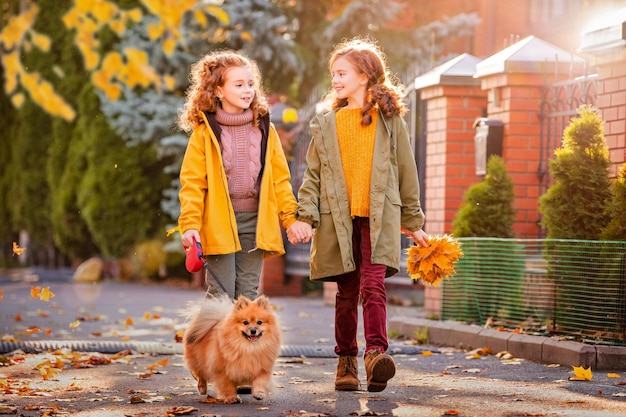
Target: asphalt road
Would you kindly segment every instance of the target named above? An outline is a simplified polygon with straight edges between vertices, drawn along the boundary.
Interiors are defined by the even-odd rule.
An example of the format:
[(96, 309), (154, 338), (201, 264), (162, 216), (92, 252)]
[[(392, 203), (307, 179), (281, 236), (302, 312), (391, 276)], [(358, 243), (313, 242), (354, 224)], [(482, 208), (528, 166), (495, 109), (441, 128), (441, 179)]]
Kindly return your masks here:
[[(194, 381), (184, 366), (175, 334), (184, 328), (185, 303), (203, 297), (202, 291), (168, 286), (106, 281), (96, 284), (81, 284), (62, 279), (34, 274), (13, 277), (0, 274), (0, 328), (3, 365), (0, 369), (0, 415), (19, 416), (155, 416), (178, 415), (205, 416), (441, 416), (445, 415), (502, 417), (525, 416), (626, 416), (626, 372), (594, 372), (591, 381), (571, 381), (572, 368), (556, 364), (546, 365), (513, 358), (501, 359), (494, 355), (471, 355), (454, 347), (416, 346), (414, 340), (392, 339), (392, 353), (397, 365), (397, 374), (382, 393), (334, 391), (334, 377), (337, 361), (332, 355), (333, 337), (333, 306), (324, 305), (322, 298), (271, 298), (281, 322), (284, 350), (275, 367), (275, 391), (267, 400), (257, 401), (249, 395), (242, 395), (243, 404), (226, 405), (214, 403), (196, 394)], [(418, 308), (389, 305), (389, 317), (423, 314)], [(24, 353), (33, 346), (65, 345), (70, 348), (32, 353)], [(46, 288), (55, 295), (47, 301), (40, 294)], [(363, 361), (359, 359), (359, 378), (365, 382)], [(33, 297), (32, 287), (39, 287), (39, 297)], [(141, 348), (117, 352), (128, 346)]]

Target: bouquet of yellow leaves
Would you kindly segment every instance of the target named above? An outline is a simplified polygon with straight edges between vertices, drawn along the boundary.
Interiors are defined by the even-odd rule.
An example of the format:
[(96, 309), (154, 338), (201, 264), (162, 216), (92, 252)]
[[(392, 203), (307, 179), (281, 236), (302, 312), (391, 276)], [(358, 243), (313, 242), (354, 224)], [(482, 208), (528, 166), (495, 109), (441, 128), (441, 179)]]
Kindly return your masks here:
[(412, 246), (406, 249), (408, 255), (407, 264), (407, 268), (411, 279), (416, 280), (421, 279), (423, 283), (433, 286), (438, 286), (443, 277), (448, 278), (455, 273), (454, 267), (459, 258), (464, 255), (459, 242), (449, 235), (433, 235), (429, 237), (429, 247), (423, 247), (420, 245)]

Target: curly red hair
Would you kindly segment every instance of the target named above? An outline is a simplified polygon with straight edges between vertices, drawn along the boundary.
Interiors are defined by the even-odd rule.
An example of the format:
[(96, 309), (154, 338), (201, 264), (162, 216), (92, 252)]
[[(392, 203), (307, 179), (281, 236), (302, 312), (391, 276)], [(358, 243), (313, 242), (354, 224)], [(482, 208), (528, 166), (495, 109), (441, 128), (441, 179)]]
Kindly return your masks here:
[(256, 126), (260, 117), (269, 113), (269, 107), (262, 86), (261, 73), (255, 61), (233, 51), (215, 51), (206, 55), (192, 65), (190, 71), (190, 85), (186, 92), (186, 100), (178, 115), (177, 126), (184, 131), (192, 131), (203, 123), (202, 112), (215, 112), (220, 105), (219, 100), (215, 93), (217, 88), (223, 86), (227, 69), (237, 66), (249, 68), (253, 77), (255, 94), (250, 107), (253, 113), (253, 122)]

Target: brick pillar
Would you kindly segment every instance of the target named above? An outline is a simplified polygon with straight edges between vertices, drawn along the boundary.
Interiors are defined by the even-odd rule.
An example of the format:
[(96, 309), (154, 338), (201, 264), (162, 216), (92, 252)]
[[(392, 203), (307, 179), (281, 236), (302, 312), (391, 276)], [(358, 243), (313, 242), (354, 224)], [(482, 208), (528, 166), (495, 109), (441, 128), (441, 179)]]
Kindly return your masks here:
[(538, 218), (539, 182), (538, 171), (540, 156), (540, 122), (538, 118), (539, 106), (541, 99), (541, 88), (545, 82), (545, 75), (540, 73), (531, 74), (521, 73), (499, 73), (486, 76), (481, 80), (481, 87), (489, 92), (488, 117), (504, 122), (503, 157), (505, 164), (514, 184), (514, 209), (516, 213), (513, 229), (516, 236), (520, 238), (536, 238), (539, 234)]
[[(473, 124), (475, 119), (483, 115), (487, 104), (486, 93), (476, 85), (462, 86), (435, 85), (421, 90), (421, 99), (426, 101), (426, 185), (425, 195), (426, 231), (430, 234), (447, 234), (452, 230), (452, 222), (463, 200), (464, 194), (470, 185), (481, 180), (475, 175), (474, 132)], [(441, 310), (441, 288), (426, 286), (424, 305), (426, 311), (439, 315)]]
[(611, 176), (615, 178), (626, 160), (626, 48), (621, 47), (608, 53), (604, 53), (594, 56), (598, 70), (598, 85), (596, 105), (600, 112), (602, 118), (605, 122), (604, 133), (610, 156), (611, 164)]

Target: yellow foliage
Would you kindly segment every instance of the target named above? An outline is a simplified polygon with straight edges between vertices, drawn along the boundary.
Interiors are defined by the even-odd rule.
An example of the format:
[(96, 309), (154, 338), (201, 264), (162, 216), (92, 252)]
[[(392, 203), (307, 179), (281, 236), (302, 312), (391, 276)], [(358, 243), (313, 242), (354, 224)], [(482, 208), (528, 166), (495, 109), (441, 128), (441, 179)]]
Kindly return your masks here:
[(194, 13), (193, 13), (196, 19), (203, 28), (206, 28), (208, 24), (208, 22), (204, 13), (201, 13), (203, 12), (199, 10), (195, 10)]
[(176, 40), (170, 37), (166, 39), (163, 43), (163, 51), (164, 51), (166, 55), (170, 56), (172, 55), (174, 51), (176, 46)]
[(126, 16), (131, 20), (135, 22), (140, 22), (142, 19), (143, 15), (140, 9), (136, 8), (130, 10), (126, 12)]
[[(114, 101), (120, 98), (123, 90), (121, 84), (126, 84), (129, 88), (154, 86), (158, 89), (164, 87), (172, 91), (175, 87), (174, 77), (165, 75), (161, 77), (152, 67), (145, 51), (127, 49), (121, 58), (117, 52), (101, 57), (99, 33), (105, 26), (121, 36), (131, 22), (142, 22), (145, 13), (139, 7), (128, 10), (121, 10), (114, 0), (75, 0), (73, 6), (60, 18), (66, 29), (74, 32), (74, 42), (83, 57), (85, 69), (91, 73), (95, 87), (106, 94), (109, 99)], [(16, 91), (21, 84), (34, 102), (50, 114), (70, 121), (75, 118), (75, 111), (54, 89), (53, 85), (45, 80), (36, 72), (30, 72), (25, 69), (20, 58), (31, 46), (50, 53), (51, 39), (32, 30), (40, 9), (35, 2), (29, 2), (24, 12), (7, 20), (5, 27), (0, 30), (0, 50), (4, 51), (0, 56), (0, 64), (5, 70), (4, 90), (10, 98), (14, 107), (19, 108), (25, 100), (24, 94)], [(227, 24), (229, 20), (227, 13), (214, 3), (195, 0), (141, 0), (142, 6), (156, 18), (156, 23), (148, 25), (147, 34), (152, 41), (161, 39), (163, 52), (170, 55), (174, 52), (182, 38), (180, 31), (185, 13), (193, 13), (193, 17), (204, 27), (208, 26), (207, 14), (214, 16), (219, 22)], [(54, 69), (56, 74), (62, 77), (62, 71)]]
[(447, 234), (442, 236), (434, 235), (429, 237), (429, 247), (423, 247), (419, 245), (409, 247), (406, 251), (408, 255), (407, 263), (407, 267), (410, 277), (414, 280), (420, 279), (425, 284), (433, 286), (437, 286), (443, 278), (448, 278), (455, 273), (454, 267), (459, 258), (463, 256), (463, 252), (458, 241)]
[(165, 75), (163, 78), (165, 86), (166, 86), (168, 90), (173, 91), (175, 87), (176, 84), (176, 80), (173, 76), (169, 75)]
[(31, 4), (26, 12), (17, 16), (11, 17), (7, 23), (6, 27), (0, 32), (0, 41), (4, 46), (6, 50), (10, 50), (19, 45), (25, 34), (30, 31), (34, 23), (36, 15), (38, 14), (39, 10), (36, 4)]
[(217, 6), (207, 6), (205, 10), (223, 24), (228, 24), (229, 22), (229, 17), (227, 13), (221, 8)]
[(247, 31), (242, 31), (240, 35), (241, 38), (246, 41), (251, 42), (253, 41), (253, 37), (251, 33)]
[(50, 38), (48, 36), (40, 34), (34, 33), (31, 34), (32, 42), (38, 48), (44, 52), (48, 52), (50, 48), (51, 42)]
[(91, 1), (91, 15), (95, 17), (99, 22), (107, 22), (112, 21), (115, 15), (119, 13), (119, 10), (116, 5), (110, 2), (101, 0), (95, 2)]
[(163, 33), (165, 29), (164, 24), (163, 26), (162, 22), (157, 22), (159, 23), (150, 23), (148, 26), (148, 35), (149, 39), (153, 41), (159, 38)]
[(16, 94), (11, 97), (11, 101), (14, 107), (17, 109), (21, 108), (25, 100), (25, 98), (23, 94), (19, 93), (17, 94)]
[(5, 90), (9, 95), (16, 89), (18, 81), (18, 75), (20, 71), (21, 67), (18, 50), (12, 52), (0, 55), (0, 61), (4, 67), (5, 73)]

